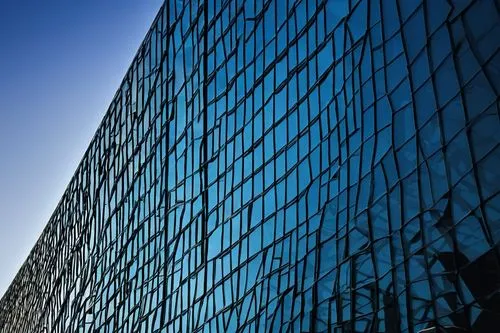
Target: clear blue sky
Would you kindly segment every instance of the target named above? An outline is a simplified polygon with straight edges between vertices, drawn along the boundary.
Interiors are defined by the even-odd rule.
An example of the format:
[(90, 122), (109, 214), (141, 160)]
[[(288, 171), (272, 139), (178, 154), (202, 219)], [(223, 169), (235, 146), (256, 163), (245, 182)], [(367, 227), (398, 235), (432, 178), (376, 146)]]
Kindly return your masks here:
[(60, 199), (140, 44), (163, 0), (0, 0), (0, 297), (2, 296), (32, 248)]

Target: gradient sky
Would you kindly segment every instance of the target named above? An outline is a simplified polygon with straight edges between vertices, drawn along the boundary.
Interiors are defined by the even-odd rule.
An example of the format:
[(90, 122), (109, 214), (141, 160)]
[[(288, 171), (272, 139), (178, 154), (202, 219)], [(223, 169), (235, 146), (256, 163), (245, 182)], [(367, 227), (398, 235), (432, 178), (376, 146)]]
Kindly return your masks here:
[(152, 22), (163, 0), (0, 0), (0, 297), (2, 296), (29, 253), (54, 210), (84, 153), (141, 42)]

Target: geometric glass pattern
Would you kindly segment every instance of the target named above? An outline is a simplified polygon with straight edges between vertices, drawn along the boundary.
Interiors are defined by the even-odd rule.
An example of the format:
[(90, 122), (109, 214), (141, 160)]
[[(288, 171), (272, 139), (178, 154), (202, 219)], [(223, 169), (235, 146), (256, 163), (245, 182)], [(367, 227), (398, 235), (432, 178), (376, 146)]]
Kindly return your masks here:
[(500, 36), (500, 2), (496, 0), (169, 0), (164, 3), (130, 67), (90, 145), (47, 226), (0, 303), (0, 332), (481, 332), (500, 326)]

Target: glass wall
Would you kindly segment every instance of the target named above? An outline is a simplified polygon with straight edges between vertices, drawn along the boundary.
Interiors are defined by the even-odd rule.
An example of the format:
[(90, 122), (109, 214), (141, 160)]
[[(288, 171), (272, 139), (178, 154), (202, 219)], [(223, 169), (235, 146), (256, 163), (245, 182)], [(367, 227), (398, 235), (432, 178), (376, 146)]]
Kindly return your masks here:
[(446, 332), (486, 332), (500, 324), (500, 37), (499, 1), (443, 0), (218, 0), (208, 1), (168, 0), (161, 9), (52, 218), (0, 304), (0, 332), (418, 332), (433, 328)]

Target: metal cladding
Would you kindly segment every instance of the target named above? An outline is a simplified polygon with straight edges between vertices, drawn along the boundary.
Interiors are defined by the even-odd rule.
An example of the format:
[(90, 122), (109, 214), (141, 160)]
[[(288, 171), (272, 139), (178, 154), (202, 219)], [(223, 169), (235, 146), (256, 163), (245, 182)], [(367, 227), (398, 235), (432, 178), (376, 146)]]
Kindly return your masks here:
[(6, 332), (415, 332), (489, 332), (500, 325), (500, 3), (496, 0), (288, 0), (170, 1), (165, 1), (58, 206), (24, 265), (0, 302), (0, 332)]

